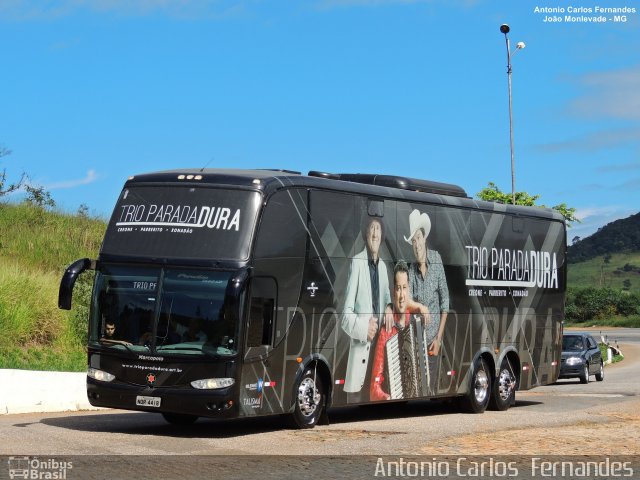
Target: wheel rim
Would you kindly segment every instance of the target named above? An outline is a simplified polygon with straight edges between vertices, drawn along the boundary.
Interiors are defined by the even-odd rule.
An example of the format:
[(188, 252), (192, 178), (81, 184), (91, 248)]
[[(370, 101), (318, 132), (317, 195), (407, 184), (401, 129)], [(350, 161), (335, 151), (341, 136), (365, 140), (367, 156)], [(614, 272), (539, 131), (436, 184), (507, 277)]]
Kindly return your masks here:
[(515, 382), (512, 377), (508, 369), (503, 369), (500, 373), (498, 380), (498, 387), (499, 395), (502, 401), (507, 401), (511, 395), (513, 390), (515, 386)]
[(600, 365), (600, 377), (603, 378), (604, 376), (604, 370), (602, 362)]
[(488, 393), (488, 388), (489, 384), (488, 377), (485, 371), (481, 368), (476, 374), (474, 390), (475, 398), (478, 403), (481, 404), (484, 402), (487, 397)]
[(589, 370), (588, 365), (585, 365), (584, 370), (584, 374), (586, 379), (588, 380), (589, 378)]
[(321, 394), (313, 379), (309, 377), (307, 377), (299, 384), (297, 401), (300, 411), (304, 416), (311, 416), (315, 413), (319, 406), (321, 398)]

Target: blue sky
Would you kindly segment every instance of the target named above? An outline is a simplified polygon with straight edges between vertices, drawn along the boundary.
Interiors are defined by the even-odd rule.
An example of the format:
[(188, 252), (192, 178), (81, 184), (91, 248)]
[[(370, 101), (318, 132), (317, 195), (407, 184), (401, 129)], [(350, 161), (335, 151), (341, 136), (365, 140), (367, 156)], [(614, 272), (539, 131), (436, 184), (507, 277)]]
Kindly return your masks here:
[[(0, 144), (13, 152), (0, 160), (11, 180), (26, 171), (34, 184), (46, 187), (60, 208), (72, 212), (85, 203), (93, 214), (107, 217), (127, 176), (148, 171), (190, 167), (237, 168), (274, 168), (394, 174), (459, 184), (472, 196), (492, 181), (508, 192), (511, 188), (506, 47), (499, 25), (509, 23), (511, 46), (522, 40), (527, 46), (512, 57), (516, 188), (541, 195), (540, 201), (549, 206), (564, 202), (576, 208), (583, 221), (569, 230), (569, 238), (588, 235), (608, 222), (640, 211), (640, 5), (634, 0), (599, 1), (393, 0), (62, 0), (56, 1), (0, 0), (1, 105)], [(614, 22), (613, 14), (605, 14), (606, 23), (546, 22), (535, 7), (564, 7), (563, 21), (569, 7), (634, 7), (637, 13), (626, 13), (626, 22)], [(594, 11), (576, 16), (599, 17)]]

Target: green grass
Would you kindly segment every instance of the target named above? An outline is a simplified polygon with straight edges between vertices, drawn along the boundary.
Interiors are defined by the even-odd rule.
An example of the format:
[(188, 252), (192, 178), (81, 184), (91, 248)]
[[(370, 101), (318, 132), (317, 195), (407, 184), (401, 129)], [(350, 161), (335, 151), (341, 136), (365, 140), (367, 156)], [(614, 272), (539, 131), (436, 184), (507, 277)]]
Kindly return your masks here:
[(615, 316), (602, 319), (596, 319), (583, 322), (578, 322), (564, 321), (564, 327), (575, 328), (602, 327), (608, 326), (609, 327), (639, 328), (640, 328), (640, 315), (633, 315), (628, 317), (620, 316)]
[[(599, 348), (601, 352), (602, 358), (606, 361), (608, 358), (608, 347), (607, 345), (603, 343), (599, 343)], [(617, 363), (623, 360), (625, 356), (619, 355), (614, 355), (612, 358), (612, 362), (610, 363)]]
[(573, 288), (597, 287), (598, 288), (605, 287), (617, 289), (623, 289), (625, 279), (631, 282), (630, 292), (640, 293), (640, 275), (637, 271), (631, 272), (619, 271), (626, 264), (630, 264), (640, 268), (640, 252), (630, 252), (612, 254), (609, 263), (605, 263), (603, 255), (587, 261), (568, 265), (568, 285)]
[(0, 338), (0, 368), (23, 368), (27, 369), (81, 371), (86, 368), (86, 348), (87, 280), (83, 281), (84, 300), (75, 299), (73, 311), (68, 312), (57, 309), (58, 286), (65, 267), (77, 258), (97, 256), (106, 225), (100, 220), (54, 212), (47, 212), (39, 208), (27, 205), (0, 204), (0, 330), (3, 334)]
[(15, 259), (26, 269), (42, 272), (59, 272), (72, 261), (83, 256), (96, 256), (98, 252), (106, 226), (104, 221), (92, 218), (45, 211), (40, 208), (26, 204), (14, 205), (0, 203), (0, 257)]
[(86, 348), (82, 347), (59, 349), (53, 349), (40, 346), (23, 348), (15, 347), (4, 350), (0, 356), (0, 368), (53, 371), (59, 371), (80, 372), (86, 370), (87, 360)]

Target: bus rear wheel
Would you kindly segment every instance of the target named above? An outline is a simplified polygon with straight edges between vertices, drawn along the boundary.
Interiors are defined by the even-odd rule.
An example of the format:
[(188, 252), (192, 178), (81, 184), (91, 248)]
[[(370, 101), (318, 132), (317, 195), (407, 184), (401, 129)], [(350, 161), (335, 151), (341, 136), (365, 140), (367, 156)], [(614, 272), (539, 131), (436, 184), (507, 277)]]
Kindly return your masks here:
[(194, 423), (199, 417), (195, 415), (182, 414), (170, 413), (162, 413), (162, 415), (167, 422), (173, 425), (184, 426), (190, 425)]
[(505, 358), (503, 360), (497, 377), (494, 381), (489, 405), (491, 409), (501, 411), (507, 410), (515, 401), (515, 395), (516, 379), (513, 370), (509, 361)]
[(469, 392), (461, 400), (461, 405), (464, 410), (470, 413), (481, 413), (485, 411), (488, 405), (491, 395), (491, 376), (484, 360), (480, 356), (474, 363)]
[(314, 369), (307, 368), (297, 383), (294, 392), (294, 409), (290, 417), (290, 423), (292, 427), (301, 429), (306, 428), (313, 428), (318, 422), (323, 412), (326, 402), (326, 396), (321, 377)]

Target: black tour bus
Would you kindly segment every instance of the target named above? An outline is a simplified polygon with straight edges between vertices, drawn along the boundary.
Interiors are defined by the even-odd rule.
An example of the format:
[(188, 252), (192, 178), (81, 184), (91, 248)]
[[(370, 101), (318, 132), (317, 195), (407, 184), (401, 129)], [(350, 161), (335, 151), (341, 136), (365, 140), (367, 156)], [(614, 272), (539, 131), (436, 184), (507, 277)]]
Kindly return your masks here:
[(91, 405), (162, 413), (170, 423), (189, 423), (200, 417), (231, 418), (285, 413), (295, 427), (312, 427), (326, 417), (327, 407), (422, 398), (451, 398), (467, 411), (481, 413), (488, 407), (504, 411), (515, 403), (515, 392), (555, 382), (559, 375), (566, 278), (566, 231), (563, 217), (550, 209), (506, 205), (474, 200), (456, 185), (386, 175), (311, 173), (304, 175), (291, 171), (202, 169), (155, 172), (130, 177), (121, 191), (97, 260), (80, 259), (68, 267), (60, 284), (59, 307), (70, 309), (73, 286), (79, 274), (88, 269), (95, 270), (89, 322), (87, 394)]

